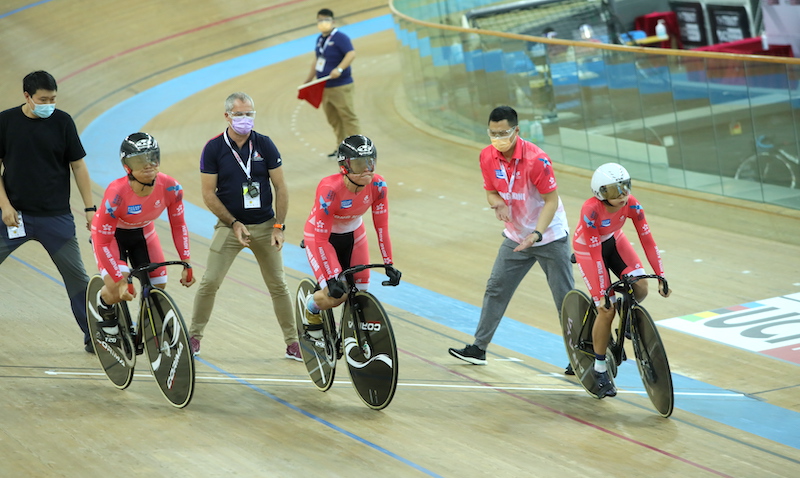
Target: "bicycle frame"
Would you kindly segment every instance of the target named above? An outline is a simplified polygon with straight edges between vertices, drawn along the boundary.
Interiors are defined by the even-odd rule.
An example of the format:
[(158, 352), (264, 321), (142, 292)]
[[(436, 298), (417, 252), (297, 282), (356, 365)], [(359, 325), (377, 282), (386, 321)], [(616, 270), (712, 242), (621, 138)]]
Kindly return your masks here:
[(624, 343), (626, 336), (625, 332), (630, 324), (631, 334), (636, 333), (635, 325), (633, 319), (633, 307), (639, 304), (635, 297), (633, 285), (640, 280), (653, 278), (658, 280), (663, 283), (665, 292), (669, 290), (667, 281), (664, 277), (655, 274), (651, 275), (633, 276), (624, 275), (617, 281), (611, 284), (604, 293), (605, 302), (606, 308), (611, 306), (609, 298), (612, 292), (619, 292), (623, 295), (621, 307), (619, 299), (616, 303), (617, 311), (620, 318), (619, 327), (616, 332), (616, 338), (609, 346), (613, 353), (615, 362), (619, 365), (626, 360), (624, 349)]
[[(345, 310), (352, 310), (351, 314), (354, 321), (357, 342), (362, 349), (365, 355), (369, 355), (372, 345), (369, 336), (367, 327), (361, 327), (364, 324), (363, 315), (360, 304), (355, 299), (355, 295), (359, 290), (356, 285), (354, 277), (355, 274), (364, 270), (375, 268), (387, 268), (386, 264), (367, 264), (352, 267), (343, 271), (341, 274), (345, 279), (348, 286), (348, 295), (346, 301), (348, 307), (345, 307), (342, 312), (342, 320), (344, 320)], [(396, 285), (391, 283), (391, 281), (383, 281), (381, 285)], [(338, 335), (342, 335), (340, 330)]]
[[(183, 261), (169, 261), (160, 263), (153, 263), (134, 268), (130, 272), (127, 278), (128, 290), (132, 295), (136, 292), (132, 281), (134, 277), (139, 278), (141, 289), (139, 303), (139, 316), (142, 316), (143, 311), (147, 311), (151, 327), (153, 326), (151, 308), (151, 303), (160, 309), (158, 311), (163, 317), (163, 312), (160, 308), (160, 303), (150, 301), (150, 292), (155, 286), (150, 282), (149, 272), (164, 266), (176, 265), (180, 265), (189, 270), (187, 280), (191, 282), (192, 276), (192, 270), (191, 265)], [(136, 345), (138, 355), (142, 343), (140, 332), (142, 327), (141, 320), (137, 324), (137, 330), (134, 334), (134, 345)], [(121, 306), (127, 309), (127, 303), (122, 301)], [(130, 317), (129, 310), (124, 311)]]

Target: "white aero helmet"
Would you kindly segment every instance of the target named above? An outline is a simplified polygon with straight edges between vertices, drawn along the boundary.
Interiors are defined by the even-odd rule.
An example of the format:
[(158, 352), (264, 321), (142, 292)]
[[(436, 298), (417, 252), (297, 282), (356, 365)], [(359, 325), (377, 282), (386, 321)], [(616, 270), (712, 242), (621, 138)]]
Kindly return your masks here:
[(606, 163), (597, 168), (592, 176), (591, 185), (592, 190), (595, 196), (602, 201), (604, 200), (615, 199), (624, 194), (630, 193), (631, 187), (631, 179), (629, 174), (625, 168), (619, 164), (615, 163)]

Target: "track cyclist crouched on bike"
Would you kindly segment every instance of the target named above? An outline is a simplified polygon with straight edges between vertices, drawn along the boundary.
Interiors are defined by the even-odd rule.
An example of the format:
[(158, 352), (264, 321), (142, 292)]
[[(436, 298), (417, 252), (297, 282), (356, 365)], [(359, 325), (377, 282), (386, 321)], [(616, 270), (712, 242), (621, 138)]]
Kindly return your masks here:
[[(133, 268), (155, 262), (164, 262), (164, 256), (153, 222), (167, 208), (171, 227), (173, 241), (182, 261), (189, 262), (190, 254), (188, 231), (184, 218), (183, 191), (175, 179), (158, 171), (160, 163), (160, 149), (156, 140), (151, 135), (139, 132), (127, 136), (120, 146), (120, 158), (127, 175), (112, 182), (108, 187), (92, 223), (92, 241), (95, 257), (104, 282), (98, 311), (104, 320), (101, 325), (108, 343), (115, 344), (120, 338), (117, 319), (113, 305), (123, 300), (128, 301), (134, 299), (127, 287), (127, 280), (130, 270), (127, 261)], [(167, 281), (166, 267), (162, 267), (150, 273), (151, 283), (163, 289)], [(184, 269), (180, 283), (187, 287), (191, 286), (196, 280), (187, 281), (188, 269)]]
[[(638, 276), (645, 275), (640, 259), (623, 232), (622, 227), (628, 217), (632, 220), (648, 260), (657, 275), (664, 276), (664, 269), (658, 248), (647, 223), (642, 205), (631, 193), (631, 178), (626, 169), (617, 163), (608, 163), (599, 167), (592, 175), (591, 186), (594, 196), (583, 204), (573, 240), (573, 247), (580, 271), (597, 309), (597, 315), (592, 332), (592, 338), (595, 357), (594, 368), (599, 389), (598, 398), (616, 396), (616, 390), (607, 370), (605, 353), (608, 345), (615, 310), (613, 306), (606, 308), (603, 293), (610, 286), (609, 269), (619, 277), (623, 275)], [(647, 296), (648, 290), (646, 280), (634, 283), (634, 293), (636, 300), (640, 302)], [(659, 284), (659, 293), (666, 298), (669, 294)]]
[[(346, 138), (340, 145), (337, 152), (340, 173), (323, 178), (317, 186), (314, 205), (304, 229), (304, 243), (310, 264), (320, 289), (306, 299), (307, 310), (304, 323), (308, 334), (319, 348), (323, 348), (321, 311), (336, 307), (345, 301), (346, 284), (339, 274), (351, 265), (369, 264), (369, 254), (365, 228), (362, 217), (371, 207), (373, 219), (384, 264), (392, 265), (392, 250), (388, 227), (388, 193), (385, 179), (374, 172), (377, 158), (376, 148), (370, 139), (362, 135), (354, 135)], [(357, 286), (361, 291), (368, 288), (370, 270), (364, 270), (353, 275)], [(386, 272), (391, 282), (396, 284), (400, 278), (400, 272), (388, 266)]]

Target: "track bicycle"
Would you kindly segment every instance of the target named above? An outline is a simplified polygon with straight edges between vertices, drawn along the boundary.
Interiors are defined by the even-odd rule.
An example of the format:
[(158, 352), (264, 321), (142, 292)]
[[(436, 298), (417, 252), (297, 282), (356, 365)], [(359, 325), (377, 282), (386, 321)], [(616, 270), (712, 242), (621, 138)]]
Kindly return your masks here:
[(793, 189), (797, 187), (797, 177), (800, 172), (800, 159), (783, 149), (772, 144), (766, 135), (760, 135), (756, 140), (757, 153), (744, 160), (738, 167), (733, 179), (751, 181), (780, 186)]
[(163, 290), (154, 286), (149, 280), (149, 272), (163, 266), (180, 265), (189, 270), (188, 280), (191, 281), (191, 266), (182, 260), (148, 264), (132, 269), (127, 279), (129, 292), (134, 293), (133, 276), (137, 277), (141, 284), (139, 319), (136, 323), (132, 322), (127, 302), (123, 300), (115, 305), (119, 331), (119, 340), (109, 341), (103, 329), (105, 321), (98, 311), (100, 292), (104, 282), (101, 276), (95, 275), (90, 279), (87, 289), (87, 312), (89, 331), (96, 354), (103, 370), (115, 387), (121, 390), (127, 388), (133, 379), (136, 356), (145, 353), (149, 367), (164, 397), (176, 408), (186, 407), (192, 399), (195, 381), (194, 359), (189, 342), (188, 330), (177, 306), (170, 296)]
[[(365, 269), (390, 267), (383, 264), (366, 264), (348, 268), (341, 273), (347, 284), (347, 298), (343, 304), (339, 329), (337, 329), (332, 309), (321, 311), (323, 327), (324, 350), (314, 345), (315, 340), (306, 333), (303, 321), (308, 297), (320, 288), (311, 278), (304, 278), (299, 285), (296, 297), (296, 318), (301, 354), (311, 379), (319, 390), (325, 392), (333, 385), (337, 360), (345, 355), (353, 386), (363, 402), (371, 409), (380, 410), (389, 405), (395, 393), (398, 379), (398, 356), (395, 338), (389, 318), (382, 305), (373, 294), (357, 289), (353, 275)], [(383, 286), (398, 286), (398, 282), (382, 281)]]
[[(646, 391), (656, 410), (665, 418), (671, 416), (674, 405), (674, 395), (671, 374), (665, 349), (652, 317), (636, 300), (633, 291), (633, 283), (643, 279), (656, 279), (662, 283), (665, 292), (669, 291), (666, 279), (658, 275), (629, 276), (623, 275), (621, 279), (613, 283), (604, 291), (605, 303), (610, 306), (609, 295), (614, 291), (622, 294), (622, 299), (617, 301), (616, 307), (619, 317), (618, 327), (612, 334), (607, 351), (609, 373), (610, 377), (616, 377), (618, 366), (627, 359), (624, 348), (625, 338), (631, 338), (636, 363)], [(592, 330), (597, 313), (594, 303), (584, 292), (574, 289), (566, 295), (561, 308), (561, 324), (567, 353), (571, 364), (584, 389), (591, 395), (597, 398), (598, 388), (594, 372), (594, 361), (595, 357), (592, 340)]]

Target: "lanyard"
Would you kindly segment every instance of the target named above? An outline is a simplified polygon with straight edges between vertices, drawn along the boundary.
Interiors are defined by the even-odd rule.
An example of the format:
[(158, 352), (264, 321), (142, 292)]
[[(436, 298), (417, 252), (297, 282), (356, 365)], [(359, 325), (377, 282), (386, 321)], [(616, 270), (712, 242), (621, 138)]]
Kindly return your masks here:
[(249, 140), (250, 155), (248, 163), (245, 165), (243, 161), (238, 153), (232, 146), (229, 139), (226, 130), (223, 134), (224, 139), (226, 143), (229, 147), (233, 155), (244, 172), (249, 182), (251, 179), (251, 175), (250, 173), (254, 155), (255, 151), (254, 152), (253, 144), (252, 140)]
[(502, 164), (502, 160), (498, 159), (498, 164), (500, 168), (504, 171), (504, 178), (507, 184), (507, 188), (508, 198), (507, 204), (511, 204), (512, 197), (513, 191), (513, 187), (515, 180), (517, 167), (519, 163), (519, 158), (514, 160), (514, 166), (511, 172), (511, 178), (509, 179), (506, 169)]
[[(325, 50), (334, 35), (338, 30), (339, 29), (333, 29), (331, 33), (328, 36), (323, 42), (324, 43), (320, 46), (319, 41), (318, 39), (317, 48), (321, 56), (324, 55)], [(319, 39), (322, 40), (322, 38)]]

